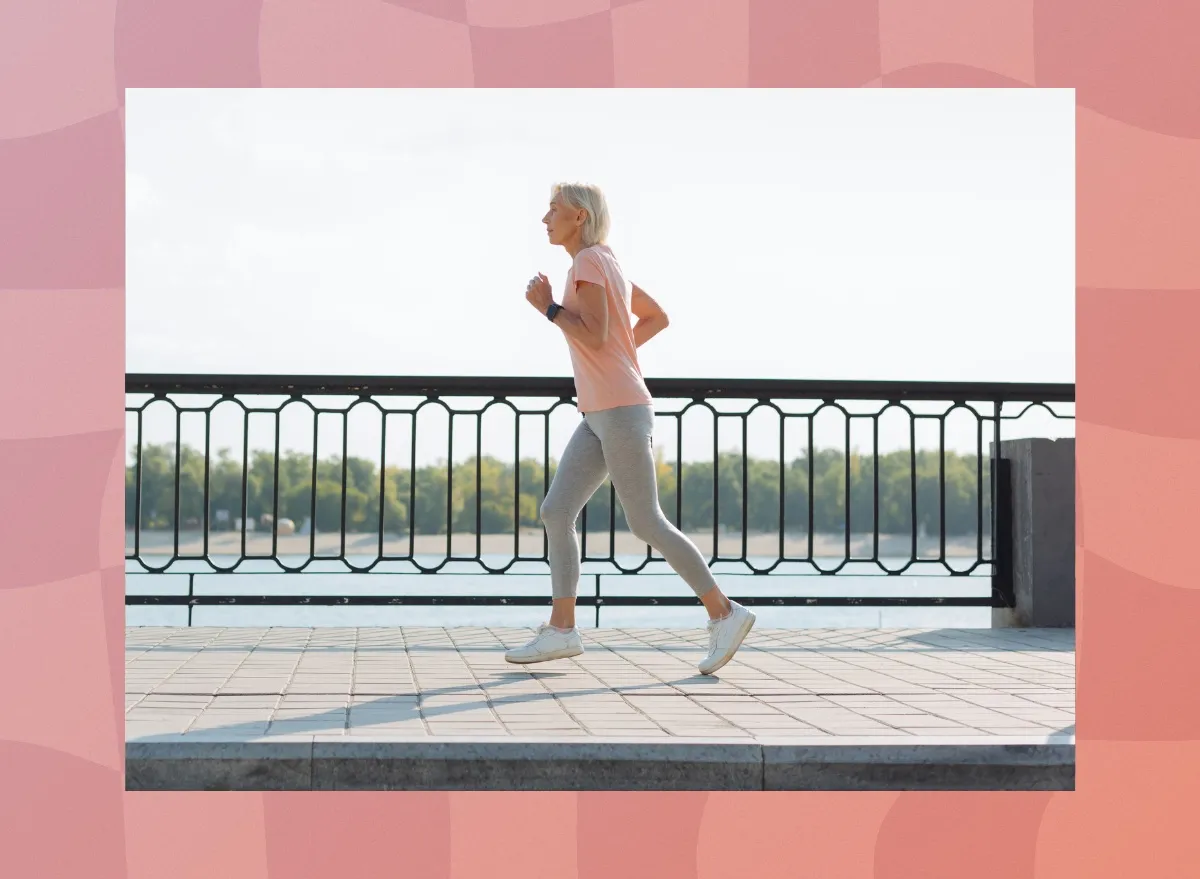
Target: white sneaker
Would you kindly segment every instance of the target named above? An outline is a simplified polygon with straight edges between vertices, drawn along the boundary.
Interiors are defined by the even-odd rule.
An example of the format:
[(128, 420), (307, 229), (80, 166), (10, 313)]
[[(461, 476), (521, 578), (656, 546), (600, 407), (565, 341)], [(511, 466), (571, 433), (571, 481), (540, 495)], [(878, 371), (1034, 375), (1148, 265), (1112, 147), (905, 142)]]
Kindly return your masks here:
[(755, 614), (739, 604), (731, 601), (732, 613), (722, 620), (710, 620), (708, 624), (709, 642), (709, 653), (698, 667), (701, 674), (709, 675), (721, 668), (731, 660), (754, 625), (756, 620)]
[(544, 624), (538, 630), (536, 635), (528, 644), (508, 651), (504, 656), (509, 663), (526, 664), (542, 662), (578, 656), (584, 652), (582, 640), (576, 628), (566, 632)]

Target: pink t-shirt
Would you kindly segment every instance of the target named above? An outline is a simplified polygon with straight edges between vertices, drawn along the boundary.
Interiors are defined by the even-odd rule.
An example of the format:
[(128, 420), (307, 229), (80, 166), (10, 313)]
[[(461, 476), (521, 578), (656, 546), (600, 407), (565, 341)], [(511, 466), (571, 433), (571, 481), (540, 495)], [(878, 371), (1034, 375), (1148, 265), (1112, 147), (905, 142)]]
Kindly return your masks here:
[(562, 305), (578, 314), (576, 282), (592, 282), (604, 288), (607, 296), (608, 332), (605, 344), (598, 350), (590, 348), (566, 335), (572, 361), (579, 412), (588, 413), (622, 406), (653, 403), (641, 373), (632, 329), (633, 320), (630, 308), (631, 291), (611, 250), (604, 244), (582, 249), (576, 256), (567, 277)]

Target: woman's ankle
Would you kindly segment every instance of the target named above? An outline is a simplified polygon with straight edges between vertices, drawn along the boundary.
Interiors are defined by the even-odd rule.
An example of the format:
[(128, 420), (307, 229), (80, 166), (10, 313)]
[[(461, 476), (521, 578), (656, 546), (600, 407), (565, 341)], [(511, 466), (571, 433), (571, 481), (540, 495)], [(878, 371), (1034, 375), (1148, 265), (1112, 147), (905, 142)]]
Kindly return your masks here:
[(727, 618), (732, 613), (733, 607), (729, 598), (718, 592), (710, 598), (706, 595), (706, 600), (702, 600), (711, 620), (715, 621)]
[(575, 597), (557, 598), (553, 599), (549, 625), (564, 632), (569, 632), (575, 628)]

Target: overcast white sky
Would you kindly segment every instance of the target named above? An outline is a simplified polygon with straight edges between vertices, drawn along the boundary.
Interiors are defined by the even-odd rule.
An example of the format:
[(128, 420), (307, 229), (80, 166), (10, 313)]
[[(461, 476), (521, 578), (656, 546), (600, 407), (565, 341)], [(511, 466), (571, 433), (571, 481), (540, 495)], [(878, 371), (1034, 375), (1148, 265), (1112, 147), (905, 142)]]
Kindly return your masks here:
[[(1074, 379), (1074, 102), (1071, 90), (130, 90), (127, 95), (127, 370), (133, 372), (570, 375), (565, 341), (523, 298), (527, 278), (544, 270), (559, 292), (569, 258), (548, 245), (540, 222), (553, 181), (590, 180), (605, 188), (614, 220), (610, 242), (629, 277), (662, 301), (673, 325), (639, 352), (647, 376), (1065, 381)], [(311, 448), (311, 430), (297, 412), (284, 446)], [(351, 443), (362, 451), (379, 445), (365, 411)], [(485, 443), (512, 443), (511, 418), (485, 427)], [(711, 454), (711, 427), (697, 414), (696, 455)], [(237, 445), (230, 406), (215, 444)], [(574, 421), (565, 414), (551, 441), (556, 457)], [(766, 430), (763, 449), (777, 454), (777, 440)]]

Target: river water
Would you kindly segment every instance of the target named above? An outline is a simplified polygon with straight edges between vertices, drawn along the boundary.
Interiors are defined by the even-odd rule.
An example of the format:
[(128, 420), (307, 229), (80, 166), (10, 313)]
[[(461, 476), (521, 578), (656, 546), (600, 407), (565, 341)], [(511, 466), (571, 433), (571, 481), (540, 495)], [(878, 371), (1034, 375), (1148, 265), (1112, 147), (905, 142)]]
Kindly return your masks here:
[[(280, 574), (270, 561), (246, 561), (236, 575), (213, 574), (204, 562), (177, 562), (167, 574), (145, 574), (136, 562), (126, 561), (128, 594), (187, 594), (189, 573), (195, 573), (194, 594), (481, 595), (550, 595), (550, 581), (545, 563), (520, 562), (504, 575), (481, 574), (475, 563), (450, 563), (439, 574), (421, 575), (408, 563), (388, 563), (370, 574), (336, 573), (341, 563), (317, 562), (305, 574)], [(918, 563), (902, 576), (882, 576), (873, 563), (851, 563), (835, 576), (815, 576), (807, 563), (785, 563), (770, 575), (752, 576), (741, 563), (716, 562), (712, 570), (724, 590), (731, 596), (803, 595), (808, 596), (987, 596), (991, 587), (987, 565), (966, 577), (950, 577), (939, 563)], [(223, 605), (193, 608), (193, 626), (443, 626), (532, 627), (546, 620), (549, 608), (481, 606), (300, 607)], [(756, 607), (760, 626), (768, 628), (963, 628), (990, 627), (992, 610), (986, 607)], [(594, 595), (598, 574), (602, 595), (690, 596), (690, 588), (662, 562), (654, 562), (638, 575), (622, 575), (606, 562), (584, 562), (578, 594)], [(699, 603), (694, 607), (603, 607), (598, 621), (603, 628), (697, 628), (707, 618)], [(126, 609), (127, 625), (187, 625), (186, 607), (131, 606)], [(581, 606), (578, 617), (580, 626), (595, 626), (595, 609)], [(512, 556), (482, 556), (491, 566), (502, 567)], [(446, 556), (416, 556), (421, 565), (438, 565)], [(635, 567), (645, 556), (617, 556), (625, 567)], [(238, 557), (213, 555), (214, 564), (230, 567)], [(770, 567), (775, 557), (749, 557), (758, 568)], [(817, 558), (824, 569), (836, 567), (842, 558)], [(307, 556), (281, 556), (288, 565), (301, 565)], [(905, 558), (884, 558), (889, 569), (903, 566)], [(349, 556), (356, 565), (368, 565), (374, 557)], [(150, 564), (163, 564), (166, 558), (145, 557)], [(970, 563), (952, 558), (956, 570)]]

